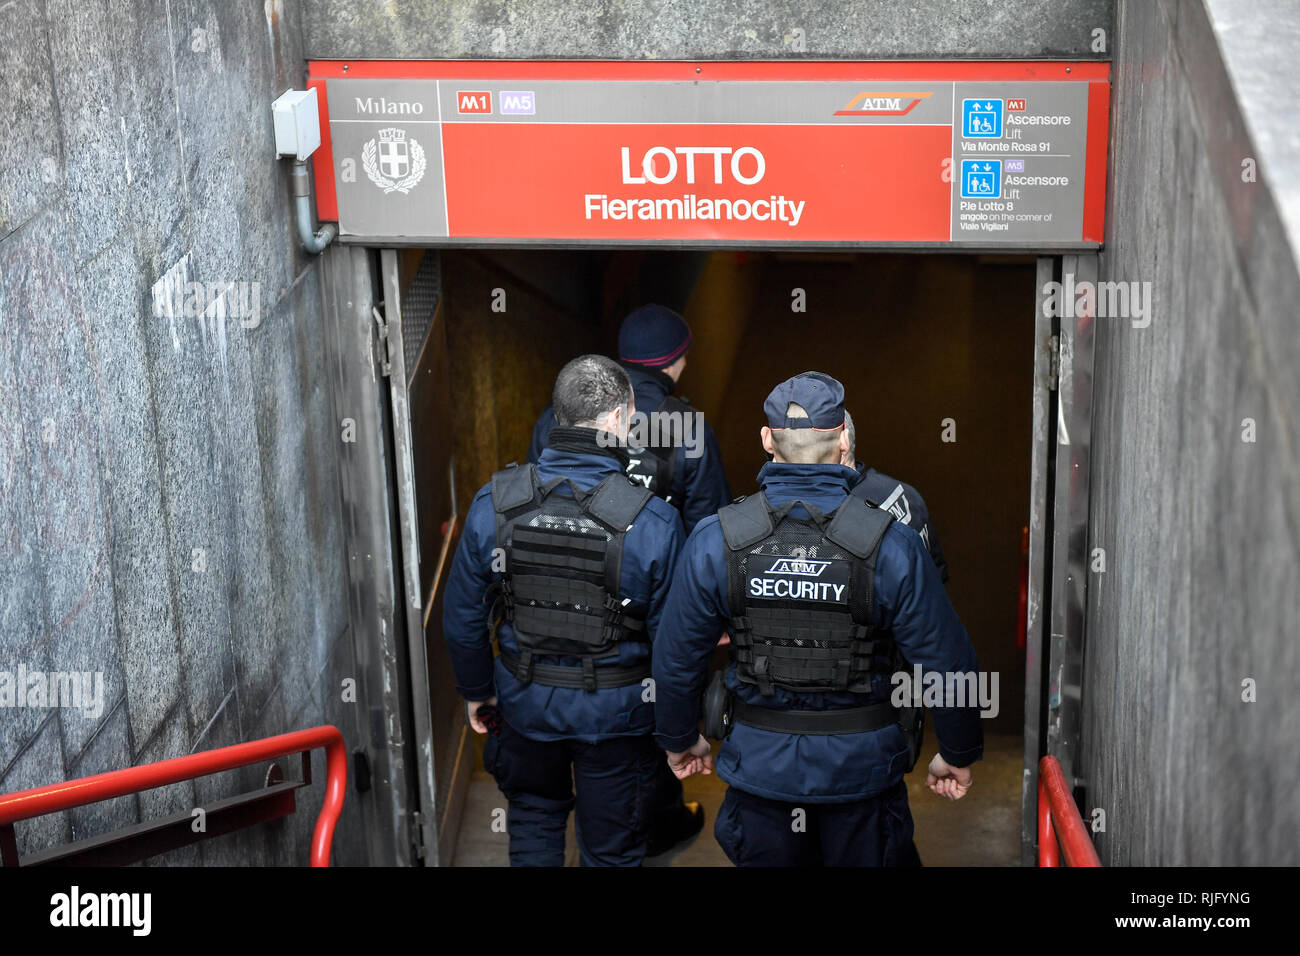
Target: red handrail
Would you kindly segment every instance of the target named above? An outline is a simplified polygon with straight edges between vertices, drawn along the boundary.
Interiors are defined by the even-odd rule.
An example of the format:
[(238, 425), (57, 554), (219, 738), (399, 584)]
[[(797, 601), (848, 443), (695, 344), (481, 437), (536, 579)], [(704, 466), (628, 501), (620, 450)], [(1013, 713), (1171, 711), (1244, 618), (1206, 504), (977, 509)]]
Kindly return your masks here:
[(1068, 867), (1100, 867), (1101, 863), (1076, 806), (1058, 759), (1049, 755), (1040, 760), (1039, 767), (1037, 813), (1038, 827), (1038, 862), (1040, 867), (1060, 867), (1062, 854)]
[(0, 826), (31, 818), (285, 756), (321, 748), (326, 749), (327, 771), (325, 798), (313, 832), (310, 866), (328, 867), (333, 835), (344, 804), (347, 776), (347, 759), (343, 737), (336, 727), (325, 725), (258, 740), (0, 796)]

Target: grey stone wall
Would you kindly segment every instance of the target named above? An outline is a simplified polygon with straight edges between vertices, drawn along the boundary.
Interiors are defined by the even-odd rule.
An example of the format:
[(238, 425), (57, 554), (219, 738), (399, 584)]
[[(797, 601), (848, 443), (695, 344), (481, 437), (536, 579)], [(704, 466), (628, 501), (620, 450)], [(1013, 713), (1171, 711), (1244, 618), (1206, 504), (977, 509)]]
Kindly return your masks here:
[[(0, 671), (87, 671), (103, 675), (103, 712), (37, 707), (0, 708), (0, 792), (8, 792), (325, 723), (353, 732), (338, 691), (341, 678), (354, 673), (334, 419), (319, 329), (322, 291), (319, 267), (296, 245), (286, 171), (274, 158), (269, 103), (305, 73), (299, 6), (279, 1), (20, 0), (0, 6), (0, 439)], [(263, 766), (19, 824), (23, 852), (190, 807), (262, 784)], [(324, 762), (317, 755), (315, 779), (292, 819), (179, 852), (170, 862), (305, 864), (310, 833), (323, 792)], [(240, 283), (229, 305), (196, 317), (155, 295), (170, 281)], [(355, 799), (351, 795), (334, 853), (337, 862), (363, 862)]]
[[(809, 3), (804, 0), (630, 0), (622, 3), (582, 0), (306, 0), (306, 51), (311, 58), (520, 59), (699, 59), (1040, 58), (1108, 59), (1115, 0), (858, 0), (852, 3)], [(1094, 49), (1093, 29), (1105, 30), (1105, 51)]]
[[(1122, 319), (1097, 320), (1090, 547), (1107, 549), (1107, 570), (1089, 581), (1085, 670), (1083, 772), (1089, 806), (1106, 810), (1108, 828), (1095, 839), (1106, 864), (1297, 864), (1300, 771), (1294, 755), (1300, 708), (1295, 692), (1300, 657), (1300, 395), (1296, 249), (1283, 215), (1294, 194), (1295, 155), (1288, 148), (1300, 120), (1296, 100), (1275, 95), (1246, 107), (1244, 90), (1259, 86), (1261, 65), (1272, 59), (1273, 90), (1285, 88), (1299, 50), (1293, 3), (1229, 4), (1142, 0), (1119, 5), (1108, 219), (1103, 279), (1150, 282), (1154, 305), (1150, 327), (1141, 330)], [(1257, 703), (1244, 703), (1242, 681), (1256, 681)], [(1244, 56), (1242, 37), (1268, 38)], [(1244, 441), (1246, 418), (1254, 420), (1255, 442)]]

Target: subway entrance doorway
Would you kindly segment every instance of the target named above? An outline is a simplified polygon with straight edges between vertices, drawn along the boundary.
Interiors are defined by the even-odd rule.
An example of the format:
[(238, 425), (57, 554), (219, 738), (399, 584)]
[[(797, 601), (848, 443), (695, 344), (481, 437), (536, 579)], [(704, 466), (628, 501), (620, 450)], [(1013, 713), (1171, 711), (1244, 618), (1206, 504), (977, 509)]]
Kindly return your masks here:
[[(419, 547), (402, 551), (418, 573), (419, 608), (408, 609), (424, 651), (427, 683), (413, 654), (412, 700), (427, 707), (434, 762), (439, 861), (445, 865), (505, 865), (504, 797), (481, 766), (482, 739), (468, 730), (441, 632), (441, 592), (457, 540), (458, 519), (495, 470), (526, 459), (532, 432), (562, 364), (585, 351), (614, 355), (619, 322), (633, 307), (654, 301), (682, 312), (694, 337), (677, 391), (703, 413), (716, 432), (733, 496), (752, 492), (765, 457), (759, 442), (763, 398), (775, 383), (806, 369), (821, 369), (844, 382), (859, 460), (920, 490), (951, 573), (947, 591), (974, 644), (989, 693), (985, 757), (975, 768), (976, 786), (965, 800), (951, 804), (924, 790), (925, 764), (935, 747), (928, 727), (925, 757), (907, 778), (918, 847), (927, 865), (1011, 865), (1021, 861), (1024, 849), (1023, 767), (1035, 763), (1046, 727), (1037, 707), (1045, 671), (1037, 665), (1026, 687), (1026, 658), (1033, 662), (1046, 603), (1037, 592), (1050, 585), (1049, 471), (1046, 369), (1060, 333), (1042, 313), (1043, 278), (1060, 272), (1062, 256), (746, 250), (533, 249), (388, 249), (379, 253), (390, 357), (400, 345), (410, 435), (403, 436), (400, 402), (393, 404), (397, 472), (408, 454), (411, 482), (397, 481), (405, 532)], [(700, 800), (708, 815), (705, 835), (670, 861), (678, 865), (729, 865), (709, 831), (726, 786), (714, 776), (686, 780), (686, 798)]]

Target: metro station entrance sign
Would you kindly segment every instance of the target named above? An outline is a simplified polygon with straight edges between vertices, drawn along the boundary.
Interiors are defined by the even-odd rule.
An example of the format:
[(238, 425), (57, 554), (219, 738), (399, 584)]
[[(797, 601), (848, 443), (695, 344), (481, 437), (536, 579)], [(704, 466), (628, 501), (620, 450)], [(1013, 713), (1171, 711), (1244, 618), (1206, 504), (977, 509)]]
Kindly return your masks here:
[(341, 240), (390, 245), (524, 245), (862, 246), (1093, 249), (1103, 241), (1110, 66), (1093, 62), (694, 62), (316, 61), (309, 70), (321, 104), (322, 146), (313, 157), (319, 218), (339, 222)]

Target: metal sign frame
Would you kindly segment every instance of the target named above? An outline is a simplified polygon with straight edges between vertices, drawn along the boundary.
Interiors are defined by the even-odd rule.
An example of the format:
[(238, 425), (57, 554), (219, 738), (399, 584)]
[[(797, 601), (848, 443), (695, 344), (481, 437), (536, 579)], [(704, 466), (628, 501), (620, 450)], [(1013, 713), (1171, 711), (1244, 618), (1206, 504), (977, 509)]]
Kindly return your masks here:
[[(1080, 61), (801, 61), (797, 62), (417, 61), (311, 61), (309, 85), (320, 94), (323, 145), (313, 157), (320, 219), (340, 221), (340, 179), (351, 192), (351, 213), (343, 217), (341, 241), (381, 247), (419, 246), (588, 248), (615, 247), (846, 249), (873, 248), (1034, 252), (1096, 249), (1104, 233), (1105, 177), (1109, 111), (1109, 63)], [(818, 231), (787, 238), (753, 222), (699, 228), (682, 211), (633, 230), (583, 225), (566, 191), (563, 202), (551, 198), (551, 183), (576, 164), (572, 146), (594, 138), (603, 144), (598, 168), (607, 181), (618, 137), (686, 125), (702, 127), (719, 136), (745, 129), (788, 152), (777, 168), (794, 190), (827, 190), (814, 208), (823, 219)], [(1038, 182), (1052, 176), (1022, 176), (1035, 183), (1017, 211), (963, 212), (962, 172), (969, 159), (958, 123), (959, 88), (982, 96), (1004, 97), (1008, 140), (1013, 109), (1026, 109), (1022, 90), (1084, 99), (1085, 128), (1067, 153), (1047, 152), (1047, 163), (1065, 164), (1084, 179), (1080, 207)], [(620, 118), (619, 99), (645, 87), (676, 103), (675, 111), (651, 122)], [(571, 99), (560, 120), (501, 114), (505, 87), (529, 87), (510, 95), (530, 97), (546, 83), (556, 95), (527, 100), (529, 110)], [(329, 87), (359, 92), (358, 80), (371, 89), (423, 90), (420, 103), (340, 94), (333, 123), (346, 134), (337, 149), (330, 118)], [(1058, 199), (1066, 205), (1052, 214), (1078, 216), (1078, 239), (1069, 225), (1028, 222), (1036, 208)], [(827, 133), (855, 163), (823, 161), (825, 150), (808, 147), (807, 138)], [(696, 185), (680, 195), (679, 211), (701, 202), (750, 203), (748, 199), (704, 197), (713, 186)], [(857, 182), (873, 183), (868, 215), (848, 214)], [(1001, 240), (957, 221), (972, 216), (1001, 220), (979, 226), (1020, 231)], [(864, 174), (876, 166), (913, 184), (912, 191)], [(781, 91), (780, 123), (764, 119), (769, 91)], [(482, 108), (450, 112), (461, 95), (481, 97)], [(530, 144), (543, 135), (548, 148), (529, 148), (500, 139), (527, 135)], [(808, 123), (801, 102), (818, 96), (817, 121)], [(890, 97), (889, 102), (862, 101), (859, 86)], [(918, 203), (927, 208), (926, 229), (913, 224)], [(1065, 136), (1023, 126), (1015, 135)], [(508, 194), (512, 173), (521, 180), (519, 196)], [(476, 146), (452, 149), (473, 131)], [(833, 88), (837, 110), (820, 101)], [(860, 239), (854, 229), (867, 220), (873, 224)], [(549, 164), (530, 181), (531, 166)], [(654, 201), (678, 203), (676, 192)], [(583, 122), (584, 109), (601, 119)], [(616, 87), (602, 99), (591, 92)], [(440, 177), (442, 194), (428, 188)], [(422, 115), (401, 115), (408, 106)]]

